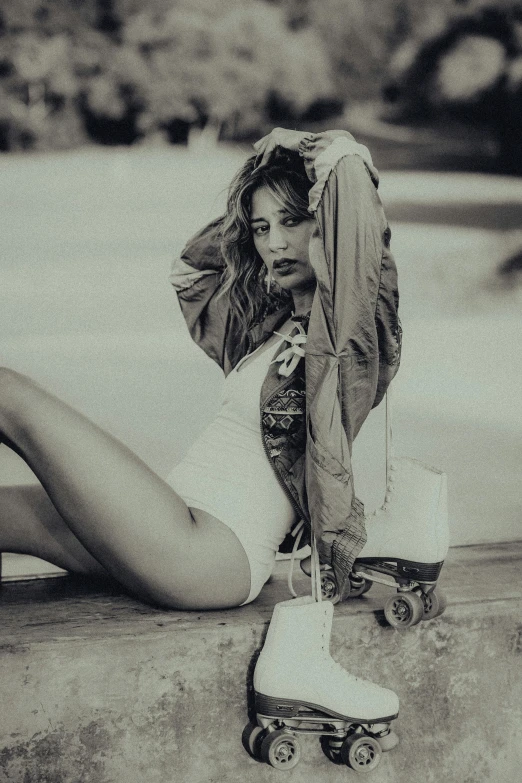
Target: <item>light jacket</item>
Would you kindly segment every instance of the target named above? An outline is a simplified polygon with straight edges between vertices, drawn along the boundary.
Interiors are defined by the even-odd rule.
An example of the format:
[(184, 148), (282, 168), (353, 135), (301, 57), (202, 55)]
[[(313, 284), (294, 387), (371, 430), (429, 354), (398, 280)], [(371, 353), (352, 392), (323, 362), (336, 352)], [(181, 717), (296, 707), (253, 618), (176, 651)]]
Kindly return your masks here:
[[(354, 560), (366, 541), (363, 504), (355, 497), (351, 461), (352, 442), (371, 409), (382, 399), (399, 366), (401, 341), (396, 266), (390, 251), (390, 232), (377, 191), (378, 177), (367, 148), (357, 143), (348, 132), (334, 134), (331, 143), (312, 160), (314, 183), (309, 196), (309, 210), (317, 221), (308, 247), (317, 282), (308, 329), (305, 357), (288, 379), (279, 375), (279, 363), (271, 364), (261, 390), (260, 405), (262, 440), (270, 463), (300, 517), (316, 538), (320, 560), (332, 566), (342, 598), (349, 590), (348, 577)], [(220, 248), (221, 218), (204, 227), (186, 246), (169, 275), (193, 340), (228, 374), (238, 361), (270, 336), (290, 316), (290, 307), (278, 307), (245, 335), (231, 311), (227, 295), (218, 297), (224, 264)], [(330, 141), (332, 131), (323, 135)]]

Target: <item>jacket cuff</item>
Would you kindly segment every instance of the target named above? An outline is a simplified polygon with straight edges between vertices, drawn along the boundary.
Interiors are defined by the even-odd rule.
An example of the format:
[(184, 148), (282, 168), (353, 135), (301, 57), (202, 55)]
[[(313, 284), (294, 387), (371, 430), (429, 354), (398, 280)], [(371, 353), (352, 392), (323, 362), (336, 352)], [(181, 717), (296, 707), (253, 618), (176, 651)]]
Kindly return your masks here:
[(345, 137), (338, 137), (322, 152), (319, 154), (314, 163), (314, 168), (317, 179), (310, 191), (309, 196), (309, 206), (308, 211), (314, 213), (318, 207), (329, 176), (331, 172), (342, 158), (348, 155), (357, 155), (362, 158), (367, 168), (374, 185), (377, 187), (378, 183), (378, 174), (371, 157), (369, 150), (364, 146), (355, 141)]

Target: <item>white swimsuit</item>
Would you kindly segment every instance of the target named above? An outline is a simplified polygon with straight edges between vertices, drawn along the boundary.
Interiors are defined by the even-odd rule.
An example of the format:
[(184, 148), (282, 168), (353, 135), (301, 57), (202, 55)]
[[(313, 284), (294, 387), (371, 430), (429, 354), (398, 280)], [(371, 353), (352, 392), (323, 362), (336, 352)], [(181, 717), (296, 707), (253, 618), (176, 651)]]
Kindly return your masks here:
[(277, 550), (296, 518), (295, 510), (280, 484), (264, 450), (260, 425), (260, 391), (276, 349), (284, 341), (280, 340), (267, 347), (266, 342), (250, 355), (251, 359), (243, 368), (246, 356), (225, 379), (222, 407), (216, 418), (195, 442), (181, 461), (165, 479), (190, 507), (206, 511), (228, 526), (235, 534), (244, 548), (249, 561), (251, 574), (251, 590), (245, 604), (255, 599), (272, 572)]

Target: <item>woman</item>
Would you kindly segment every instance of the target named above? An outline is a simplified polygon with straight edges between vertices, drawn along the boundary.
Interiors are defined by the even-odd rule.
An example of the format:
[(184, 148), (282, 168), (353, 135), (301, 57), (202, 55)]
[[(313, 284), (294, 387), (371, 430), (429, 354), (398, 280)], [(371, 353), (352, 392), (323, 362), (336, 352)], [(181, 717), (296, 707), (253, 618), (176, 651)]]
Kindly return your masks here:
[[(232, 184), (226, 217), (206, 228), (189, 245), (172, 276), (192, 336), (223, 368), (233, 400), (246, 400), (242, 411), (225, 403), (217, 423), (164, 482), (121, 443), (23, 375), (3, 369), (0, 378), (0, 436), (33, 470), (42, 486), (0, 488), (0, 550), (36, 555), (75, 573), (112, 576), (143, 600), (178, 609), (214, 609), (240, 605), (254, 599), (269, 575), (277, 547), (300, 516), (317, 532), (321, 558), (332, 564), (341, 586), (364, 539), (361, 505), (354, 498), (349, 461), (352, 440), (371, 407), (379, 401), (398, 364), (399, 333), (394, 264), (387, 250), (389, 234), (376, 191), (376, 175), (366, 150), (343, 131), (312, 135), (277, 129), (256, 144), (257, 159), (249, 159)], [(301, 355), (308, 312), (311, 308), (305, 375)], [(253, 410), (259, 415), (259, 393), (262, 398), (262, 438), (256, 433)], [(266, 278), (278, 285), (276, 293), (260, 294)], [(210, 467), (201, 457), (212, 453)]]

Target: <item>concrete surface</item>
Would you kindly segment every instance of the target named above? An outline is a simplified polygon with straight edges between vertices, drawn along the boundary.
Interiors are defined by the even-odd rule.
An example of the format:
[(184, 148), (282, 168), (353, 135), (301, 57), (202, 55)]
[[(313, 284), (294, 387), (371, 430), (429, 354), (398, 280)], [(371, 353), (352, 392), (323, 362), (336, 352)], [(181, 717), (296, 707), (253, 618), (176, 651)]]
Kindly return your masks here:
[[(232, 783), (282, 781), (281, 773), (249, 758), (241, 746), (241, 732), (249, 714), (251, 673), (275, 602), (286, 598), (286, 563), (279, 562), (273, 579), (256, 602), (242, 609), (219, 612), (166, 612), (143, 605), (108, 585), (96, 585), (68, 578), (4, 585), (0, 598), (0, 738), (0, 780), (13, 783)], [(350, 671), (396, 690), (401, 700), (401, 713), (395, 725), (401, 739), (399, 747), (382, 758), (380, 766), (367, 778), (375, 783), (418, 781), (433, 783), (519, 783), (522, 760), (520, 725), (522, 717), (522, 543), (453, 548), (440, 578), (449, 600), (445, 615), (401, 633), (384, 625), (382, 607), (388, 589), (376, 584), (366, 596), (335, 608), (332, 653)], [(325, 759), (316, 738), (306, 738), (301, 762), (287, 777), (303, 783), (355, 780), (354, 773)], [(295, 582), (300, 593), (309, 591), (309, 580), (300, 574)]]

